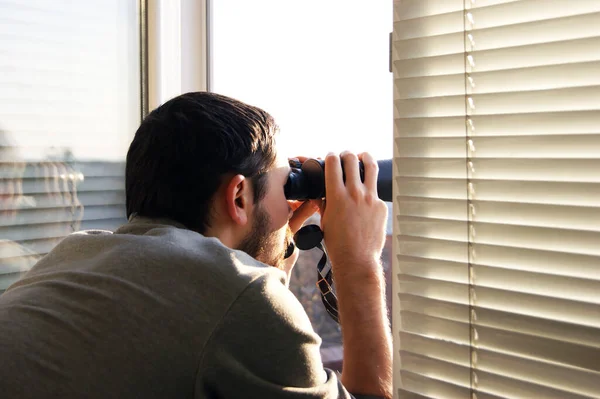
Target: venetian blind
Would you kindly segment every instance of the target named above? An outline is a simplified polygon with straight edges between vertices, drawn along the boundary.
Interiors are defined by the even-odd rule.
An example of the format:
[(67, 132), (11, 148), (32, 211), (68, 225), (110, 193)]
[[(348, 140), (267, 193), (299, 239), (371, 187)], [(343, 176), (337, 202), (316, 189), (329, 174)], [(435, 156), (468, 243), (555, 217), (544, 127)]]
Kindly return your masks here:
[(600, 0), (395, 0), (394, 5), (393, 60), (395, 117), (395, 223), (394, 296), (395, 394), (401, 398), (600, 398)]
[(0, 293), (15, 281), (41, 257), (50, 251), (65, 235), (80, 229), (112, 229), (125, 222), (124, 160), (128, 144), (140, 121), (140, 66), (138, 0), (51, 1), (39, 0), (0, 0)]

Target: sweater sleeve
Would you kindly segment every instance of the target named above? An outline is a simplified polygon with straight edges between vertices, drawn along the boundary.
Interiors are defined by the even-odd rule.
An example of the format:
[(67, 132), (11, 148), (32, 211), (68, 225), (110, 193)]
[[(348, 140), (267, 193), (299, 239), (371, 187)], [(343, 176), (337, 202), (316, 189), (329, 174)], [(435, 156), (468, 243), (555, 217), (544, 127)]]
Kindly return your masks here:
[(267, 273), (250, 283), (229, 309), (205, 347), (200, 361), (196, 383), (196, 398), (284, 398), (289, 399), (320, 398), (353, 398), (343, 386), (334, 372), (323, 367), (320, 352), (321, 339), (314, 331), (302, 305), (284, 284), (278, 273)]

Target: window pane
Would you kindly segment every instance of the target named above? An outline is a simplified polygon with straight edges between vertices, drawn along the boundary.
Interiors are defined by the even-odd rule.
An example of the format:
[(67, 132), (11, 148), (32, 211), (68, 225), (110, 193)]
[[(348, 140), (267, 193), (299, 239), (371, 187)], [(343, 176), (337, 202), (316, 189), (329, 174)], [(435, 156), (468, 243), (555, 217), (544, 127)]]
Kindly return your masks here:
[(369, 151), (379, 158), (392, 158), (392, 77), (388, 70), (389, 34), (392, 29), (392, 1), (367, 2), (354, 0), (308, 0), (301, 3), (275, 0), (220, 0), (212, 2), (212, 91), (232, 96), (263, 108), (274, 116), (281, 128), (284, 147), (297, 155), (324, 156), (329, 151)]
[[(392, 77), (389, 71), (389, 33), (392, 29), (392, 1), (369, 2), (354, 0), (308, 0), (301, 3), (277, 0), (219, 0), (212, 2), (211, 91), (230, 96), (260, 107), (272, 114), (281, 128), (280, 149), (290, 156), (325, 156), (329, 151), (340, 152), (347, 149), (356, 152), (368, 151), (379, 159), (391, 158), (393, 151), (392, 126), (393, 120)], [(316, 286), (316, 265), (320, 257), (318, 249), (301, 254), (291, 281), (291, 289), (303, 304), (316, 330), (323, 339), (323, 359), (330, 365), (335, 366), (335, 359), (339, 360), (340, 333), (338, 327), (325, 312)], [(389, 235), (383, 265), (390, 270), (391, 240)], [(387, 230), (391, 235), (391, 222)], [(319, 223), (317, 217), (312, 222)]]
[(138, 2), (134, 0), (90, 0), (86, 1), (0, 0), (0, 213), (0, 293), (66, 235), (76, 230), (93, 228), (112, 229), (125, 221), (124, 196), (124, 160), (128, 144), (140, 121), (140, 87)]

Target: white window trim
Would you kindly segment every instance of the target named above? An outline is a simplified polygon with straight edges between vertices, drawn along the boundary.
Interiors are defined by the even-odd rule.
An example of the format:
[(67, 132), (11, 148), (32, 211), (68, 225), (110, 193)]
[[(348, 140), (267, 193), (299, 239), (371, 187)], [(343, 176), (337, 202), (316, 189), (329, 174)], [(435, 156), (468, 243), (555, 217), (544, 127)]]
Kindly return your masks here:
[(148, 111), (152, 110), (172, 98), (182, 93), (193, 91), (208, 91), (208, 37), (207, 0), (140, 0), (145, 4), (141, 4), (142, 14), (146, 11), (147, 23), (147, 79)]

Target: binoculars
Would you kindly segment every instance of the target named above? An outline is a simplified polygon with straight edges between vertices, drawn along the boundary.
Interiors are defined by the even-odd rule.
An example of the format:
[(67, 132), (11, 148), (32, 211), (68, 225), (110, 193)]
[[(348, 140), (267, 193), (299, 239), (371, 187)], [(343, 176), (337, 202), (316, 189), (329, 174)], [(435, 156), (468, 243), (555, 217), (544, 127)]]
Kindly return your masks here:
[[(285, 195), (288, 200), (299, 200), (318, 199), (325, 198), (326, 194), (325, 189), (325, 164), (323, 160), (309, 159), (302, 163), (295, 160), (290, 161), (291, 172), (284, 187), (284, 191)], [(378, 197), (384, 201), (392, 201), (392, 159), (377, 160), (379, 170), (377, 184)], [(363, 163), (359, 161), (360, 180), (364, 182), (364, 167)]]

